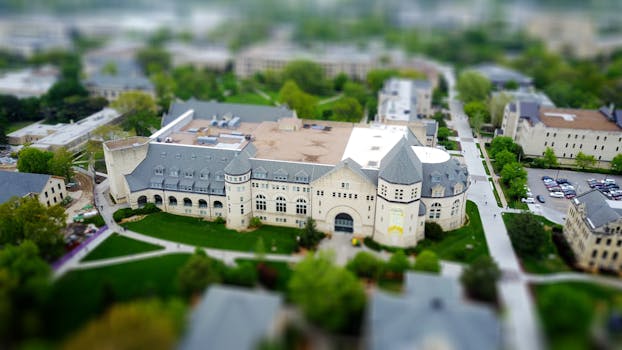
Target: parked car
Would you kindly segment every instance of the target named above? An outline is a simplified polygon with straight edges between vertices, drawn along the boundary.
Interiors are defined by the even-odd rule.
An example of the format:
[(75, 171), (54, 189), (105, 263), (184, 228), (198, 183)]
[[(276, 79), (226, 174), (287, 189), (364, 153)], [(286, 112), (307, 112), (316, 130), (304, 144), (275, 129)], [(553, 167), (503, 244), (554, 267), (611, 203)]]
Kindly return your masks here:
[(545, 199), (544, 196), (540, 195), (537, 195), (536, 199), (541, 203), (545, 203)]
[(558, 192), (562, 191), (562, 188), (559, 186), (554, 186), (549, 188), (548, 187), (549, 192)]
[(551, 192), (550, 191), (549, 196), (556, 198), (564, 198), (564, 196), (565, 196), (563, 192), (562, 192), (556, 191), (558, 192)]
[(576, 198), (576, 193), (566, 193), (565, 196), (565, 198), (570, 199), (574, 198), (575, 196)]
[(535, 203), (534, 198), (530, 197), (526, 198), (522, 198), (521, 200), (523, 203), (527, 203), (531, 204)]
[(603, 183), (608, 184), (614, 184), (616, 183), (615, 179), (608, 178), (604, 178), (606, 179), (603, 179)]
[(570, 184), (568, 180), (564, 178), (557, 178), (559, 179), (555, 179), (557, 183), (561, 184), (564, 183)]
[(549, 176), (545, 176), (547, 175), (541, 177), (543, 178), (540, 178), (544, 181), (545, 180), (553, 180), (553, 178)]

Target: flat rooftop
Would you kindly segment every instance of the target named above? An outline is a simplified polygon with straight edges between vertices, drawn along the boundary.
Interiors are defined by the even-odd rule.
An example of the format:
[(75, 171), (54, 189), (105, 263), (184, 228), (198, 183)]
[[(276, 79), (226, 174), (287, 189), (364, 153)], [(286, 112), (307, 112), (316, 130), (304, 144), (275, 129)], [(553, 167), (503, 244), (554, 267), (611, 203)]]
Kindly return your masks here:
[(104, 108), (104, 109), (72, 124), (63, 124), (62, 128), (56, 132), (45, 137), (37, 141), (36, 144), (43, 145), (55, 145), (64, 146), (81, 137), (93, 131), (99, 127), (107, 124), (113, 121), (119, 117), (120, 113), (113, 109), (109, 108)]
[(252, 134), (254, 138), (254, 144), (257, 149), (256, 158), (324, 164), (336, 164), (340, 162), (354, 126), (346, 123), (333, 123), (325, 121), (318, 121), (317, 125), (330, 126), (330, 130), (320, 130), (312, 128), (302, 128), (295, 131), (280, 130), (277, 122), (264, 122), (259, 125)]
[(622, 132), (622, 129), (618, 127), (615, 123), (610, 121), (597, 110), (577, 109), (551, 108), (547, 108), (540, 108), (539, 115), (541, 121), (548, 127), (572, 129), (583, 129), (601, 131), (613, 131)]
[(38, 122), (34, 123), (8, 134), (7, 136), (12, 137), (23, 137), (28, 135), (45, 136), (49, 135), (63, 128), (66, 125), (61, 123), (53, 125), (45, 124)]
[(397, 125), (390, 125), (374, 124), (367, 127), (358, 127), (354, 128), (340, 159), (351, 158), (363, 167), (377, 169), (382, 159), (408, 131), (407, 126)]

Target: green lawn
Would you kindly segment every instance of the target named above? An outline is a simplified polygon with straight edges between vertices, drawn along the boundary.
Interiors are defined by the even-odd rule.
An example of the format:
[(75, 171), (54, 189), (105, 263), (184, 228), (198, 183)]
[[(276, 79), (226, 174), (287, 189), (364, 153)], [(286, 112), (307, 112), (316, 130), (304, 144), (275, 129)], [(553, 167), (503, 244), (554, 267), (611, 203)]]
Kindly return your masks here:
[(161, 246), (136, 240), (125, 236), (121, 236), (117, 233), (114, 233), (109, 237), (86, 256), (82, 261), (90, 261), (110, 258), (148, 252), (164, 249)]
[(241, 93), (225, 97), (225, 102), (234, 103), (246, 104), (263, 105), (267, 105), (272, 106), (274, 105), (272, 101), (267, 100), (263, 97), (256, 93)]
[[(527, 272), (541, 274), (569, 271), (571, 270), (560, 256), (555, 245), (552, 240), (552, 226), (561, 226), (551, 222), (544, 217), (535, 215), (535, 216), (545, 227), (545, 231), (548, 237), (547, 244), (544, 250), (543, 258), (539, 259), (523, 257), (519, 257), (524, 268)], [(525, 214), (509, 213), (504, 213), (503, 218), (506, 228), (510, 226), (513, 219), (518, 216)]]
[(289, 254), (295, 251), (297, 247), (296, 238), (298, 231), (293, 228), (270, 226), (265, 225), (251, 232), (239, 232), (228, 229), (222, 224), (213, 223), (196, 218), (181, 216), (162, 212), (149, 215), (140, 221), (126, 223), (124, 226), (133, 231), (154, 237), (171, 241), (198, 246), (249, 252), (253, 252), (260, 236), (263, 240), (268, 253)]
[[(277, 281), (275, 290), (282, 292), (286, 294), (287, 292), (287, 286), (289, 282), (292, 272), (292, 268), (290, 263), (279, 261), (272, 261), (266, 260), (265, 264), (273, 268), (277, 271)], [(237, 264), (244, 262), (250, 263), (255, 267), (260, 261), (253, 259), (246, 259), (240, 258), (235, 260)]]
[(493, 193), (495, 197), (496, 202), (499, 207), (502, 207), (502, 202), (500, 201), (500, 197), (498, 192), (496, 188), (496, 185), (495, 187), (492, 179), (489, 179), (490, 186), (492, 187)]
[[(467, 225), (459, 229), (447, 232), (445, 238), (438, 242), (433, 241), (426, 239), (418, 243), (416, 248), (416, 252), (420, 252), (424, 250), (429, 250), (433, 251), (438, 255), (440, 259), (468, 263), (472, 262), (481, 256), (488, 256), (489, 253), (478, 209), (475, 203), (468, 201), (466, 210), (469, 220)], [(467, 245), (472, 245), (471, 249), (467, 249)]]
[[(614, 309), (622, 312), (622, 292), (616, 289), (591, 283), (577, 282), (563, 282), (561, 283), (536, 285), (532, 287), (536, 298), (536, 304), (540, 319), (544, 327), (544, 331), (550, 350), (575, 350), (595, 348), (593, 343), (590, 339), (589, 332), (577, 332), (561, 336), (556, 335), (549, 331), (548, 326), (551, 323), (550, 316), (543, 311), (540, 296), (545, 290), (553, 288), (558, 288), (562, 286), (567, 286), (588, 296), (593, 310), (595, 310), (595, 320), (594, 327), (602, 329), (607, 314)], [(622, 338), (618, 338), (617, 346), (611, 347), (619, 349), (621, 345)]]
[(50, 319), (46, 321), (48, 332), (51, 337), (58, 339), (73, 331), (85, 322), (101, 313), (110, 302), (121, 302), (141, 298), (156, 296), (164, 299), (178, 296), (177, 271), (189, 258), (190, 254), (171, 254), (159, 257), (86, 270), (75, 270), (68, 273), (54, 283), (50, 297), (50, 304), (46, 314)]

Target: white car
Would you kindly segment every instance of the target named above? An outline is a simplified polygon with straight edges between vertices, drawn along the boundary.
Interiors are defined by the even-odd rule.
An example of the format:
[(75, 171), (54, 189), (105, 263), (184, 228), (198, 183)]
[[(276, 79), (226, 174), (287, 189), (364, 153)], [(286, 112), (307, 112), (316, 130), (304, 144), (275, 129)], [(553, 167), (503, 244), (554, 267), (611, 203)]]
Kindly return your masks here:
[(548, 194), (552, 197), (557, 198), (564, 198), (564, 193), (562, 192), (551, 192)]
[(522, 198), (521, 200), (523, 203), (527, 203), (531, 204), (535, 203), (535, 202), (534, 198), (530, 197), (526, 198)]

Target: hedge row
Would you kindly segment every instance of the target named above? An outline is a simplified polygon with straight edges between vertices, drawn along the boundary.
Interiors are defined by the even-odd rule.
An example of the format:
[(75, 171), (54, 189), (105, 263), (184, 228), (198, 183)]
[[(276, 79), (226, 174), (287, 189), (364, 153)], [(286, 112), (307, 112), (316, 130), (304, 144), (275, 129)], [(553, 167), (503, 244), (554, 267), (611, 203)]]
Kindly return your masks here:
[(126, 218), (136, 215), (145, 215), (153, 213), (160, 212), (161, 210), (155, 204), (151, 203), (147, 203), (141, 208), (136, 209), (128, 208), (119, 209), (113, 214), (113, 218), (115, 222), (119, 222)]

